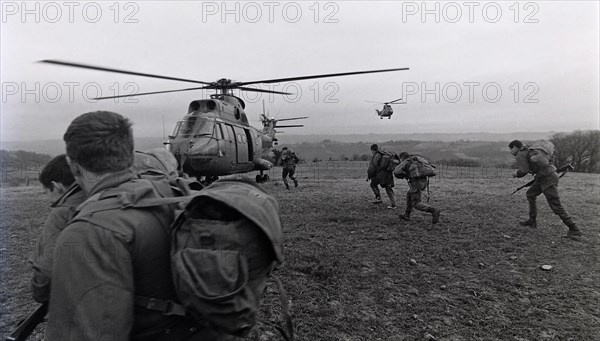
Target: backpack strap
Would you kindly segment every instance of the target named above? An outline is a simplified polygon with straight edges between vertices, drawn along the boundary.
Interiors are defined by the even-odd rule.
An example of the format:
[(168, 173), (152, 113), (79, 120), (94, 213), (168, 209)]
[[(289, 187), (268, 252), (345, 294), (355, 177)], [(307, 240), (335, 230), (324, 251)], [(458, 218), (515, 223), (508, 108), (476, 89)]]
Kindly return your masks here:
[(166, 300), (155, 298), (150, 298), (139, 296), (134, 296), (134, 305), (148, 309), (161, 312), (164, 315), (169, 315), (186, 316), (186, 311), (184, 306), (174, 301), (170, 300)]
[(286, 321), (286, 326), (289, 333), (288, 338), (284, 333), (283, 335), (286, 340), (293, 341), (294, 339), (294, 328), (292, 319), (289, 310), (289, 301), (285, 290), (281, 281), (278, 276), (273, 276), (276, 282), (277, 282), (278, 288), (280, 292), (280, 301), (282, 308), (282, 314)]
[(283, 284), (279, 278), (275, 275), (271, 275), (277, 284), (280, 295), (279, 297), (282, 310), (282, 314), (285, 320), (287, 331), (281, 326), (276, 323), (269, 321), (262, 321), (278, 330), (283, 338), (287, 341), (294, 341), (294, 327), (292, 318), (289, 309), (289, 303), (286, 292), (284, 288)]
[[(128, 191), (110, 193), (110, 191), (95, 193), (76, 208), (79, 213), (93, 213), (110, 210), (132, 208), (144, 208), (183, 203), (187, 201), (191, 195), (198, 191), (192, 190), (188, 184), (184, 182), (180, 183), (176, 182), (168, 188), (175, 195), (181, 195), (170, 197), (154, 197), (150, 194), (154, 191), (161, 193), (154, 182), (148, 180), (153, 186), (141, 186)], [(167, 190), (163, 187), (163, 191)], [(168, 185), (164, 184), (165, 188)]]

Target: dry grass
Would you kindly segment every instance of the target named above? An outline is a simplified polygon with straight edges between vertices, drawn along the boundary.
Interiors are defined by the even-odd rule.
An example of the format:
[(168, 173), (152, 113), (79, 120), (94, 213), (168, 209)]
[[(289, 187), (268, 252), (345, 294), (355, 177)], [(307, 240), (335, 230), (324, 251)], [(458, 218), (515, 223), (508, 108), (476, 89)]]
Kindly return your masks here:
[[(292, 304), (297, 340), (425, 340), (429, 334), (439, 340), (600, 340), (600, 176), (585, 174), (570, 174), (561, 180), (560, 192), (564, 204), (585, 233), (581, 240), (564, 239), (566, 228), (549, 209), (543, 197), (539, 201), (539, 228), (534, 230), (518, 226), (517, 222), (527, 217), (527, 204), (523, 193), (509, 195), (521, 182), (504, 177), (482, 178), (477, 174), (461, 175), (450, 173), (431, 183), (431, 205), (444, 209), (439, 225), (431, 225), (431, 216), (415, 211), (412, 222), (401, 222), (397, 216), (403, 212), (406, 184), (396, 180), (396, 195), (400, 210), (387, 210), (384, 205), (371, 205), (372, 193), (364, 179), (365, 169), (345, 169), (342, 176), (315, 176), (307, 171), (300, 177), (300, 187), (287, 191), (278, 178), (263, 186), (279, 199), (284, 229), (286, 265), (278, 274), (283, 281)], [(27, 257), (48, 209), (40, 190), (30, 187), (2, 189), (2, 221), (1, 225), (3, 294), (0, 303), (2, 312), (0, 335), (5, 333), (33, 307), (29, 298)], [(277, 290), (271, 284), (261, 312), (264, 320), (281, 321)], [(261, 339), (278, 339), (275, 329), (260, 323)], [(551, 272), (540, 269), (543, 264), (553, 265)]]

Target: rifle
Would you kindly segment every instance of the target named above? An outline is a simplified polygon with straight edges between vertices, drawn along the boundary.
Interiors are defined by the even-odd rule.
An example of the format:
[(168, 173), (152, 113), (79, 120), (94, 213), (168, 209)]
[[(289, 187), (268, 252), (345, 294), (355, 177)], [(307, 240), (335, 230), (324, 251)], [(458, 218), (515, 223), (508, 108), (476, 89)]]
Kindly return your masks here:
[(43, 303), (31, 314), (24, 320), (20, 322), (15, 330), (11, 334), (6, 337), (5, 341), (25, 341), (31, 334), (37, 326), (39, 324), (43, 322), (45, 317), (48, 310), (48, 303)]
[[(559, 179), (563, 177), (568, 171), (572, 171), (575, 169), (574, 168), (571, 164), (567, 164), (557, 169), (557, 173), (562, 173), (559, 177)], [(517, 188), (516, 190), (511, 193), (511, 195), (514, 194), (522, 189), (530, 186), (535, 183), (536, 179), (534, 179)]]

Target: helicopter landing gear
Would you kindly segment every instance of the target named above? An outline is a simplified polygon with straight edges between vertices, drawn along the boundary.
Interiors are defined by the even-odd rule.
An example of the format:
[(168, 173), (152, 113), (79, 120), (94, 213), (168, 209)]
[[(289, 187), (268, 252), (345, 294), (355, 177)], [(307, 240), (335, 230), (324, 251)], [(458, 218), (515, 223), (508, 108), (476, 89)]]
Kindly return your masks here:
[(383, 116), (380, 116), (380, 119), (383, 119)]
[(391, 119), (391, 116), (388, 116), (388, 119)]
[(269, 180), (269, 175), (267, 174), (257, 174), (256, 177), (255, 181), (258, 183), (262, 183), (270, 181)]

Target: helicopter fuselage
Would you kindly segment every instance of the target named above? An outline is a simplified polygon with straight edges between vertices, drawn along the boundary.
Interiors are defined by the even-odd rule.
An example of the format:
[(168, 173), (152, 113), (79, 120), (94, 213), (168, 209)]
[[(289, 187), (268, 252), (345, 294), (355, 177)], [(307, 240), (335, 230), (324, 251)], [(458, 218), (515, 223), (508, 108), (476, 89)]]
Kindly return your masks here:
[(165, 144), (178, 161), (180, 169), (191, 176), (218, 176), (249, 172), (255, 170), (269, 170), (272, 166), (272, 151), (273, 137), (249, 125), (242, 100), (234, 96), (226, 95), (214, 95), (209, 99), (192, 101), (189, 106), (187, 114), (176, 125), (172, 133)]
[(388, 119), (390, 119), (393, 113), (393, 109), (392, 109), (391, 105), (385, 104), (382, 110), (376, 110), (377, 114), (379, 115), (382, 120), (383, 118), (384, 117), (388, 117)]

